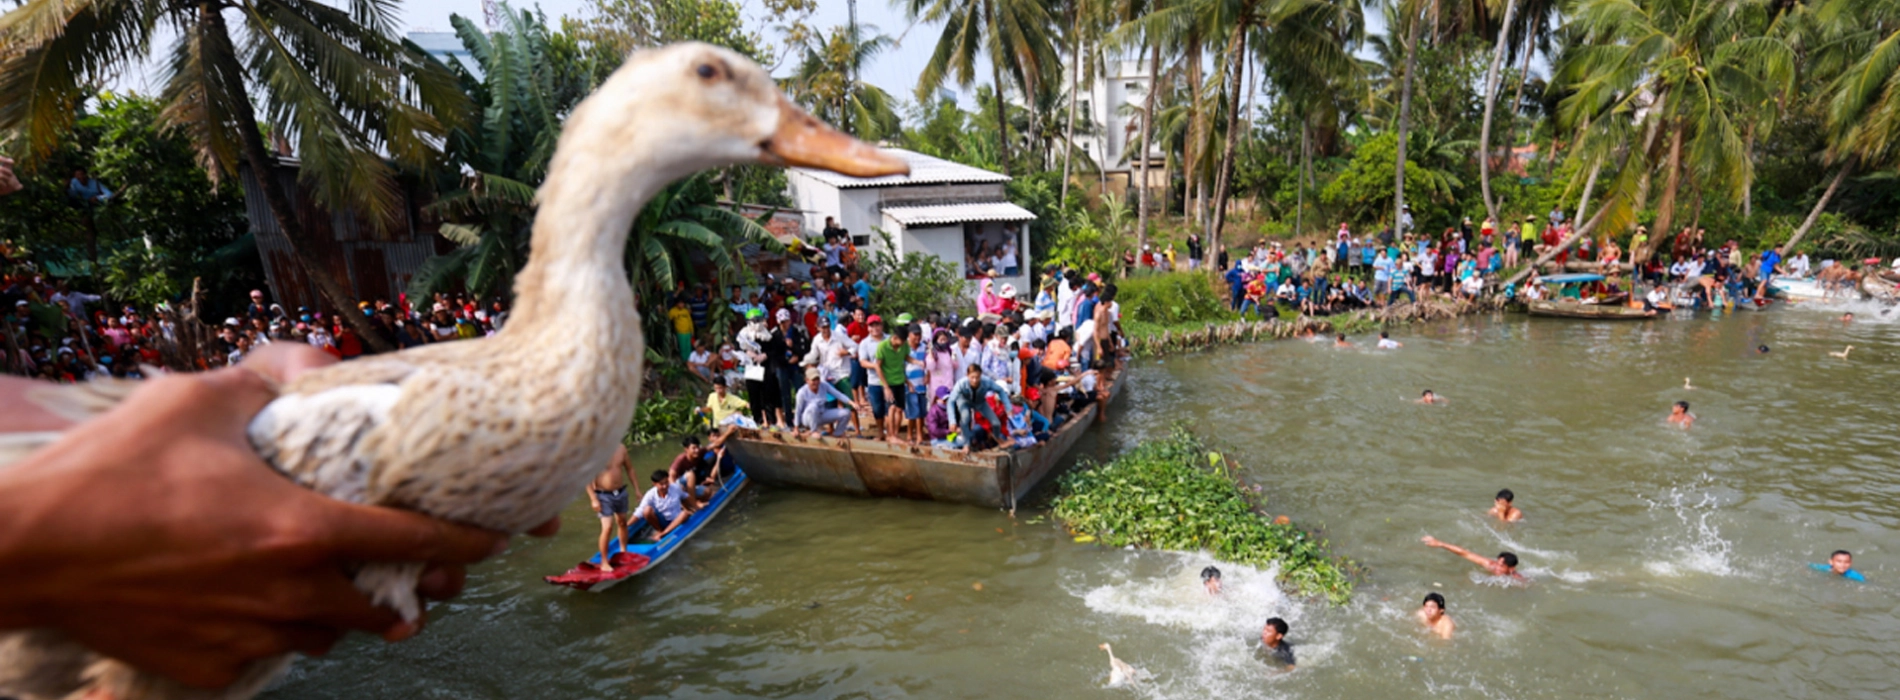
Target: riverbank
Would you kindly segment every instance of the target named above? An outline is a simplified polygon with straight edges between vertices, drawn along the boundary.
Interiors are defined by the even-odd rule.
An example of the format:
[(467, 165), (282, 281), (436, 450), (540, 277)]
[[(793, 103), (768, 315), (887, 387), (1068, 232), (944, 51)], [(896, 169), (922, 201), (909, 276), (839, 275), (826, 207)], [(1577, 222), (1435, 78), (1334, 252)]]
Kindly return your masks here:
[(1435, 298), (1323, 317), (1302, 316), (1259, 320), (1185, 321), (1164, 324), (1133, 321), (1124, 323), (1130, 350), (1138, 357), (1156, 357), (1201, 350), (1220, 345), (1297, 337), (1310, 333), (1320, 335), (1339, 333), (1354, 335), (1416, 322), (1445, 320), (1467, 315), (1502, 311), (1506, 303), (1501, 298), (1485, 297), (1474, 301)]

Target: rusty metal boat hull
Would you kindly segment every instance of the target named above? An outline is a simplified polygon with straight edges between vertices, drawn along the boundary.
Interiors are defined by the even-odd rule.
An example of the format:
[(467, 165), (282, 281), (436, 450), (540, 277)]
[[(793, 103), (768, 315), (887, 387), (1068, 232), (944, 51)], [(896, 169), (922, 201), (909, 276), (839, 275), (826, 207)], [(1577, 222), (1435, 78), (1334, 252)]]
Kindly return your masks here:
[(1120, 394), (1121, 380), (1111, 385), (1108, 399), (1092, 404), (1055, 431), (1046, 442), (1019, 451), (992, 450), (964, 455), (952, 450), (923, 447), (914, 450), (880, 441), (843, 438), (796, 437), (786, 433), (744, 430), (727, 444), (752, 479), (769, 484), (860, 496), (906, 498), (1010, 509), (1053, 472), (1084, 432), (1097, 423), (1101, 413)]

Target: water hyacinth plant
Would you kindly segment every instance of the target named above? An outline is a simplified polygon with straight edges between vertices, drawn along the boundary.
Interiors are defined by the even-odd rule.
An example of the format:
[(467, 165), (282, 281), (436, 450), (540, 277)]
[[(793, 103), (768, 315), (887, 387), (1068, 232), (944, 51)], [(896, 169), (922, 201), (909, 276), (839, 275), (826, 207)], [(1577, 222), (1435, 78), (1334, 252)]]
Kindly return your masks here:
[(1245, 487), (1232, 477), (1227, 459), (1184, 428), (1176, 427), (1166, 438), (1145, 442), (1105, 464), (1085, 464), (1062, 477), (1053, 512), (1082, 540), (1117, 547), (1128, 546), (1183, 551), (1206, 550), (1222, 561), (1262, 567), (1278, 562), (1282, 584), (1297, 594), (1325, 598), (1334, 605), (1343, 605), (1351, 598), (1353, 563), (1330, 554), (1327, 542), (1283, 518), (1273, 519), (1262, 510), (1265, 500), (1256, 487)]

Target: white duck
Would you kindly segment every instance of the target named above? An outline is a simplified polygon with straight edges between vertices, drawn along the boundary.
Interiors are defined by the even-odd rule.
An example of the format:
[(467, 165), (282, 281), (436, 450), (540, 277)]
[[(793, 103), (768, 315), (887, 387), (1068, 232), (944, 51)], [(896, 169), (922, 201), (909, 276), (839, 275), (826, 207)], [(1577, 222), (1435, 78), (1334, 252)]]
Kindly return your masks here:
[(1690, 378), (1685, 377), (1683, 387), (1681, 387), (1685, 390), (1693, 390), (1696, 388), (1691, 385)]
[(1829, 355), (1836, 358), (1843, 359), (1848, 359), (1849, 354), (1854, 346), (1848, 345), (1843, 351), (1837, 352), (1830, 352)]
[(1107, 652), (1109, 656), (1111, 671), (1109, 683), (1109, 687), (1120, 687), (1129, 683), (1139, 681), (1142, 673), (1140, 670), (1115, 657), (1109, 644), (1103, 643), (1098, 647)]
[[(306, 487), (342, 500), (416, 510), (449, 520), (517, 534), (556, 516), (609, 457), (634, 412), (642, 371), (643, 341), (632, 292), (621, 267), (629, 225), (648, 199), (673, 180), (703, 169), (745, 162), (816, 167), (866, 177), (909, 172), (905, 162), (826, 127), (787, 100), (762, 68), (733, 52), (702, 43), (637, 52), (569, 116), (541, 190), (529, 262), (516, 278), (516, 304), (509, 323), (495, 337), (429, 346), (337, 364), (299, 376), (249, 424), (249, 438), (264, 459)], [(258, 662), (235, 684), (218, 692), (191, 689), (94, 655), (50, 632), (0, 635), (0, 679), (32, 679), (39, 688), (75, 687), (121, 699), (249, 699), (287, 666), (289, 656)], [(365, 565), (355, 578), (357, 587), (410, 621), (423, 610), (415, 591), (421, 564)], [(112, 404), (110, 388), (46, 396), (50, 409), (67, 414), (97, 414)], [(32, 699), (44, 693), (0, 688), (0, 694)], [(72, 655), (91, 665), (80, 681)]]

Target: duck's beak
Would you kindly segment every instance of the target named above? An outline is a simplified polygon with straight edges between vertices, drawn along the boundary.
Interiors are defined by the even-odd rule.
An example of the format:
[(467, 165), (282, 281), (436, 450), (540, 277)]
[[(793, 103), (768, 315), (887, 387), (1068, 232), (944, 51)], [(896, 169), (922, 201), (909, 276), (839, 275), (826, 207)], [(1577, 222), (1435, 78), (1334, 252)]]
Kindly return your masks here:
[(781, 95), (779, 126), (772, 136), (763, 143), (761, 161), (773, 165), (817, 168), (857, 177), (872, 177), (907, 174), (911, 171), (907, 162), (824, 124)]

